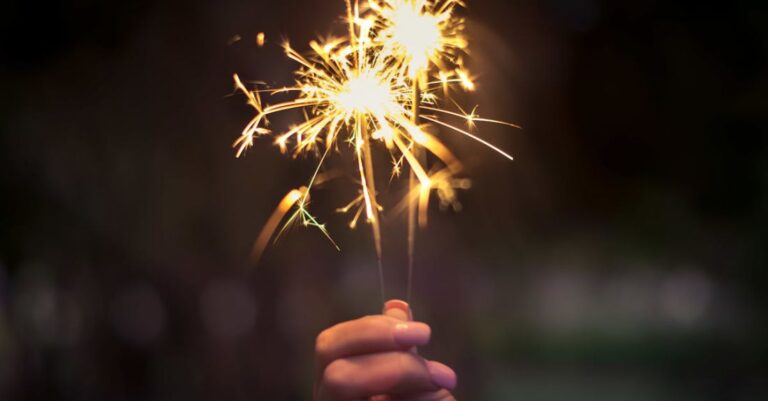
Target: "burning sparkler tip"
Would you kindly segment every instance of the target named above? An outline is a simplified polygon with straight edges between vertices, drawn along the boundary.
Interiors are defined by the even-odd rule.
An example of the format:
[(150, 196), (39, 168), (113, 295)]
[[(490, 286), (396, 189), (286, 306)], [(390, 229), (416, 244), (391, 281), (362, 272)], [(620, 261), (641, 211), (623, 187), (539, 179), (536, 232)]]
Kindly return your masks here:
[[(261, 252), (282, 219), (286, 221), (275, 240), (292, 224), (315, 227), (338, 249), (326, 227), (307, 211), (311, 191), (321, 180), (319, 176), (328, 156), (344, 142), (350, 144), (360, 181), (360, 195), (346, 206), (336, 210), (341, 213), (355, 213), (348, 227), (355, 229), (362, 216), (371, 225), (379, 257), (381, 253), (379, 213), (383, 211), (376, 188), (372, 151), (377, 146), (386, 147), (393, 159), (392, 178), (400, 176), (405, 167), (409, 170), (411, 187), (404, 201), (418, 211), (418, 224), (426, 225), (431, 193), (436, 193), (442, 205), (448, 204), (457, 209), (456, 190), (469, 188), (468, 181), (454, 178), (461, 170), (461, 165), (449, 150), (426, 125), (445, 128), (468, 137), (514, 161), (513, 157), (472, 132), (479, 122), (496, 123), (518, 127), (512, 124), (480, 118), (475, 109), (466, 114), (449, 95), (454, 90), (475, 91), (477, 87), (461, 59), (467, 48), (463, 19), (456, 15), (455, 8), (465, 6), (462, 0), (369, 0), (366, 7), (361, 8), (357, 0), (346, 0), (348, 32), (347, 38), (332, 37), (310, 41), (311, 55), (305, 56), (294, 50), (286, 38), (282, 43), (286, 56), (299, 64), (294, 85), (276, 89), (248, 90), (237, 74), (233, 76), (236, 89), (244, 93), (257, 114), (234, 144), (238, 157), (242, 156), (259, 136), (270, 134), (267, 117), (275, 113), (293, 110), (303, 111), (304, 121), (288, 127), (275, 138), (274, 143), (283, 153), (290, 153), (295, 157), (306, 154), (317, 155), (320, 160), (309, 185), (287, 193), (260, 236), (257, 249)], [(296, 95), (294, 99), (270, 105), (262, 104), (260, 93)], [(459, 112), (450, 111), (441, 105), (449, 100), (459, 108)], [(451, 124), (449, 119), (465, 120), (467, 129)], [(255, 39), (260, 47), (267, 39), (261, 31)], [(428, 163), (427, 154), (434, 155), (436, 161)], [(443, 97), (436, 93), (442, 87)]]

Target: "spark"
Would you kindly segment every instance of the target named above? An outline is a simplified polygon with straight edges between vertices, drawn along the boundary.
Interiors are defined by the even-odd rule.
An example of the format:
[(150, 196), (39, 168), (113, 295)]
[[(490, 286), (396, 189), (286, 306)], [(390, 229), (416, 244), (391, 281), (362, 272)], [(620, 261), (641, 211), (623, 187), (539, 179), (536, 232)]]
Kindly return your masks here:
[[(347, 35), (316, 40), (309, 43), (310, 51), (302, 55), (286, 42), (283, 47), (286, 56), (298, 64), (293, 84), (280, 88), (271, 88), (259, 82), (249, 89), (238, 76), (234, 76), (236, 88), (245, 94), (248, 104), (257, 112), (233, 145), (239, 158), (261, 137), (274, 134), (274, 144), (284, 153), (297, 157), (305, 155), (317, 156), (319, 161), (307, 185), (288, 193), (268, 220), (254, 246), (254, 257), (258, 258), (276, 232), (281, 221), (286, 220), (277, 237), (292, 223), (316, 227), (335, 245), (327, 230), (309, 211), (311, 195), (315, 187), (326, 180), (325, 170), (332, 154), (354, 160), (359, 191), (357, 196), (336, 211), (351, 214), (350, 228), (355, 228), (362, 220), (370, 225), (381, 270), (381, 213), (385, 211), (377, 187), (373, 152), (379, 149), (390, 154), (392, 161), (392, 179), (399, 177), (402, 170), (407, 167), (410, 176), (408, 193), (392, 211), (397, 212), (407, 209), (420, 226), (426, 225), (430, 197), (435, 194), (442, 208), (460, 209), (457, 191), (470, 188), (469, 180), (456, 177), (463, 169), (455, 154), (439, 139), (441, 131), (465, 136), (512, 160), (511, 155), (472, 132), (478, 122), (515, 125), (480, 117), (475, 108), (468, 114), (449, 97), (453, 90), (471, 91), (476, 89), (470, 73), (465, 69), (462, 57), (467, 47), (463, 19), (457, 16), (456, 9), (465, 5), (459, 0), (371, 0), (362, 9), (356, 1), (346, 0)], [(292, 126), (273, 132), (269, 119), (272, 114), (300, 110), (306, 118)], [(454, 125), (449, 120), (464, 120), (467, 130)], [(282, 100), (269, 104), (263, 100), (266, 96)], [(413, 247), (413, 234), (409, 228), (409, 250)]]
[(241, 35), (237, 34), (235, 34), (227, 40), (227, 44), (229, 45), (233, 45), (237, 43), (242, 40), (242, 39)]
[(263, 252), (266, 248), (273, 234), (285, 216), (304, 195), (306, 188), (302, 187), (303, 188), (291, 190), (283, 199), (268, 220), (254, 244), (252, 255), (253, 260), (257, 262)]
[(461, 1), (455, 0), (371, 0), (369, 4), (371, 9), (378, 17), (380, 41), (384, 44), (384, 51), (395, 54), (411, 78), (415, 78), (432, 64), (436, 65), (442, 69), (448, 64), (457, 63), (461, 53), (467, 46), (467, 41), (463, 35), (464, 20), (455, 16), (455, 7), (464, 5)]

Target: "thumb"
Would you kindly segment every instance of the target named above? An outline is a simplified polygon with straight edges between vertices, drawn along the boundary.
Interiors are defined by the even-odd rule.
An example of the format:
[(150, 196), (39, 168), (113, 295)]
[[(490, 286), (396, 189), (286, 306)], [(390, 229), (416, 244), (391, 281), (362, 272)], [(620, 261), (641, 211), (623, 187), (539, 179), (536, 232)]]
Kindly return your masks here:
[[(413, 321), (413, 315), (410, 307), (408, 303), (404, 301), (400, 300), (389, 300), (384, 305), (383, 315), (391, 317), (399, 320), (408, 321)], [(418, 354), (417, 347), (412, 347), (409, 351), (414, 354)]]
[(407, 321), (411, 321), (413, 318), (411, 310), (407, 302), (400, 300), (391, 300), (384, 303), (383, 313), (384, 315), (400, 320)]

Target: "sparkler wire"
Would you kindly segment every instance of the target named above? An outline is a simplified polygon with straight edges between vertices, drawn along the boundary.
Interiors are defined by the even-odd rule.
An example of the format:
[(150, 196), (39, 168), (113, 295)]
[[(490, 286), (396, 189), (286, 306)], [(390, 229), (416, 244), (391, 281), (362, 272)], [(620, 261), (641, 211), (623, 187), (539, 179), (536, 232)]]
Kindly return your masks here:
[[(467, 43), (463, 35), (464, 21), (453, 14), (455, 8), (465, 6), (462, 0), (370, 0), (361, 8), (358, 0), (345, 0), (347, 37), (310, 42), (310, 55), (302, 55), (286, 43), (284, 49), (286, 56), (299, 64), (293, 86), (272, 89), (260, 82), (254, 90), (248, 90), (238, 76), (234, 76), (236, 89), (243, 92), (256, 113), (234, 144), (239, 158), (261, 136), (272, 134), (268, 117), (275, 113), (296, 110), (304, 112), (304, 121), (278, 134), (274, 141), (285, 154), (292, 146), (292, 156), (315, 154), (319, 162), (307, 186), (289, 192), (270, 217), (253, 246), (254, 259), (258, 259), (272, 237), (279, 238), (293, 222), (316, 227), (336, 246), (325, 227), (308, 210), (312, 191), (320, 179), (321, 172), (330, 154), (340, 152), (339, 144), (343, 139), (352, 146), (360, 180), (359, 196), (337, 211), (352, 214), (351, 228), (355, 228), (362, 215), (371, 227), (377, 258), (381, 297), (386, 300), (386, 292), (382, 242), (382, 208), (377, 190), (373, 148), (385, 144), (394, 162), (392, 177), (399, 176), (402, 166), (408, 165), (408, 192), (394, 211), (407, 209), (408, 231), (407, 300), (411, 300), (416, 256), (417, 228), (426, 226), (431, 195), (435, 193), (442, 207), (451, 205), (457, 210), (456, 190), (469, 188), (468, 181), (455, 178), (462, 166), (453, 154), (434, 134), (426, 132), (421, 123), (444, 128), (467, 137), (512, 160), (510, 155), (473, 132), (476, 122), (493, 123), (519, 128), (513, 124), (479, 117), (476, 112), (466, 113), (450, 96), (451, 89), (459, 86), (471, 91), (475, 86), (462, 61)], [(292, 100), (271, 104), (262, 103), (261, 95), (295, 94)], [(465, 119), (467, 130), (445, 121), (440, 117)], [(452, 111), (441, 106), (442, 100), (449, 100), (459, 111)], [(277, 227), (284, 218), (286, 223), (278, 232)], [(436, 158), (428, 167), (429, 154)], [(443, 96), (435, 94), (442, 87)]]

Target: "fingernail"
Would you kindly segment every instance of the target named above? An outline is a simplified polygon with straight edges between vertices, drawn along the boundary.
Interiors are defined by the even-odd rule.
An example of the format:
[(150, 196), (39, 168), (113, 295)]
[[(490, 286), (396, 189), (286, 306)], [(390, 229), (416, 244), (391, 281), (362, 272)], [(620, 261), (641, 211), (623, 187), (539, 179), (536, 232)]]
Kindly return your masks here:
[(411, 320), (412, 318), (409, 306), (406, 302), (399, 300), (390, 300), (385, 303), (384, 308), (384, 315), (392, 317), (401, 320)]
[(407, 347), (426, 345), (429, 341), (431, 333), (430, 327), (426, 324), (418, 322), (410, 322), (406, 323), (400, 323), (395, 326), (393, 332), (393, 336), (396, 342), (401, 345)]
[(457, 377), (454, 371), (447, 366), (438, 362), (428, 361), (427, 366), (432, 380), (434, 384), (444, 389), (449, 390), (454, 389), (457, 383)]

